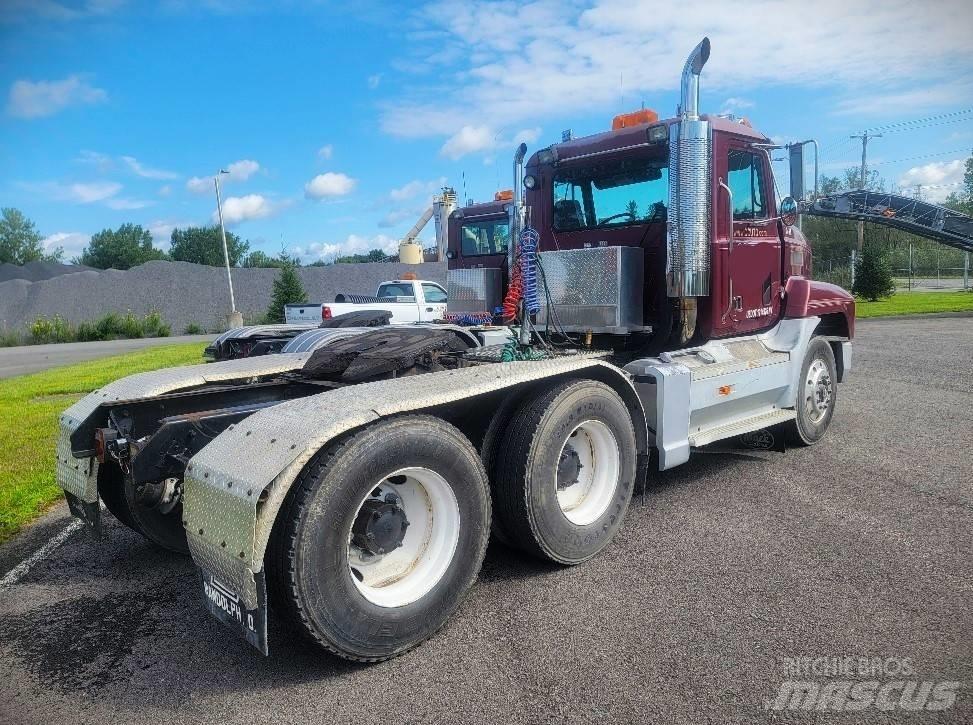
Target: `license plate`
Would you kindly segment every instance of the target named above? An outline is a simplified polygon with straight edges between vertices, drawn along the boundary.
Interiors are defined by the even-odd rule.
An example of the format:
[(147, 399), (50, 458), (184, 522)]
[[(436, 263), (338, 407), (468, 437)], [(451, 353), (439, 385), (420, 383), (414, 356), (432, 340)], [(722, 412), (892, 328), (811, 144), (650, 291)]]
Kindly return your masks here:
[(257, 608), (248, 609), (242, 599), (236, 592), (210, 573), (203, 570), (203, 589), (208, 609), (216, 618), (240, 634), (252, 645), (264, 654), (268, 656), (266, 589), (263, 571), (255, 575), (257, 587)]

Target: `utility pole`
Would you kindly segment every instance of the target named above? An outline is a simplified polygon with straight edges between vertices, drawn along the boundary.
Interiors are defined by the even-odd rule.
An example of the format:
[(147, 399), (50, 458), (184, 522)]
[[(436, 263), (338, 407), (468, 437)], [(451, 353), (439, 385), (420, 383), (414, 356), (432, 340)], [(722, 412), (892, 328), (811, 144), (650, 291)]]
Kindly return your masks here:
[[(883, 134), (869, 134), (866, 130), (862, 134), (850, 136), (853, 139), (861, 139), (862, 143), (862, 154), (860, 176), (860, 189), (865, 191), (867, 168), (867, 149), (868, 141), (873, 138), (881, 138)], [(864, 222), (860, 220), (857, 224), (857, 248), (859, 253), (862, 251), (864, 238)]]

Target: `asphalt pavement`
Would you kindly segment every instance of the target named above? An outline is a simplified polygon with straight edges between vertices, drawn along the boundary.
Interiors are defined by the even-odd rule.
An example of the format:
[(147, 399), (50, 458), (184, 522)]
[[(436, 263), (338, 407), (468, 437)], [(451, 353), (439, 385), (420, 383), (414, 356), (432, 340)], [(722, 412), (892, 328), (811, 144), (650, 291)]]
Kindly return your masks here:
[[(853, 374), (839, 389), (836, 415), (829, 435), (816, 447), (778, 453), (698, 452), (688, 464), (656, 477), (642, 506), (635, 500), (618, 537), (597, 559), (575, 568), (558, 568), (492, 544), (474, 592), (438, 636), (403, 657), (373, 666), (351, 665), (291, 640), (271, 623), (269, 657), (265, 659), (206, 614), (197, 572), (189, 560), (161, 552), (114, 522), (108, 542), (95, 545), (79, 532), (0, 592), (0, 721), (15, 723), (351, 723), (450, 722), (545, 723), (580, 722), (715, 723), (758, 722), (972, 722), (973, 713), (973, 317), (860, 321)], [(835, 677), (794, 674), (787, 664), (820, 657), (883, 662), (877, 681), (961, 682), (954, 706), (938, 712), (868, 709), (855, 712), (768, 711), (786, 680), (834, 681)], [(0, 551), (0, 572), (17, 565), (63, 528), (67, 518), (60, 508)]]
[(215, 340), (216, 334), (206, 334), (156, 338), (129, 339), (95, 342), (84, 342), (35, 345), (0, 348), (0, 379), (34, 372), (79, 362), (121, 354), (154, 346), (187, 342), (199, 342)]

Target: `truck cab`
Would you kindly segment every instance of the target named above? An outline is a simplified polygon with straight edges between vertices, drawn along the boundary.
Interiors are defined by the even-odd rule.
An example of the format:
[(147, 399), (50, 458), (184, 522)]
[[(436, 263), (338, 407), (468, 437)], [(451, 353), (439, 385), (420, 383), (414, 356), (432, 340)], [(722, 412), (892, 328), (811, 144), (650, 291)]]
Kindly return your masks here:
[(448, 225), (448, 237), (447, 260), (450, 269), (498, 268), (505, 266), (510, 234), (509, 206), (510, 202), (509, 192), (497, 192), (494, 200), (458, 208), (450, 214)]
[[(667, 281), (673, 262), (669, 240), (673, 187), (672, 137), (679, 130), (679, 117), (659, 121), (655, 112), (647, 109), (614, 117), (610, 131), (557, 143), (534, 153), (524, 165), (523, 188), (528, 222), (539, 235), (539, 253), (604, 247), (627, 247), (639, 250), (642, 267), (642, 330), (633, 330), (625, 345), (652, 354), (694, 343), (767, 331), (785, 317), (801, 317), (810, 309), (844, 338), (853, 335), (853, 297), (835, 286), (810, 280), (811, 249), (797, 225), (782, 221), (768, 149), (771, 140), (743, 119), (712, 115), (698, 117), (707, 126), (708, 163), (705, 189), (682, 223), (706, 235), (699, 256), (705, 259), (706, 293), (692, 297), (692, 329), (687, 333), (686, 297), (674, 295)], [(480, 242), (487, 231), (509, 230), (509, 203), (497, 201), (456, 211), (450, 221), (449, 270), (497, 267), (506, 287), (507, 247)]]

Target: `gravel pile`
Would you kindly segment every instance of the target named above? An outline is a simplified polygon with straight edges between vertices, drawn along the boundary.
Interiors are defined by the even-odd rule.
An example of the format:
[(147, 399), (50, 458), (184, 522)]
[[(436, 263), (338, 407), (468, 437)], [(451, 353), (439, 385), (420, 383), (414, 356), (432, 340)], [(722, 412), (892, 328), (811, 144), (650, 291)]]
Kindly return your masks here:
[(93, 269), (83, 265), (73, 265), (39, 261), (34, 261), (21, 266), (8, 263), (0, 264), (0, 282), (16, 279), (20, 279), (33, 282), (45, 280), (62, 275), (74, 273)]
[[(141, 315), (157, 309), (172, 327), (174, 334), (180, 334), (188, 324), (195, 323), (207, 330), (222, 330), (223, 320), (229, 308), (225, 269), (181, 262), (154, 261), (128, 270), (81, 271), (32, 282), (22, 279), (0, 281), (0, 327), (19, 328), (42, 316), (60, 315), (73, 324), (96, 319), (111, 311), (122, 313), (129, 311)], [(380, 282), (397, 278), (409, 270), (420, 278), (445, 283), (445, 263), (410, 265), (398, 263), (364, 263), (302, 268), (298, 271), (311, 301), (332, 301), (339, 291), (372, 295)], [(240, 269), (232, 271), (237, 308), (247, 320), (264, 313), (268, 306), (277, 269)]]

